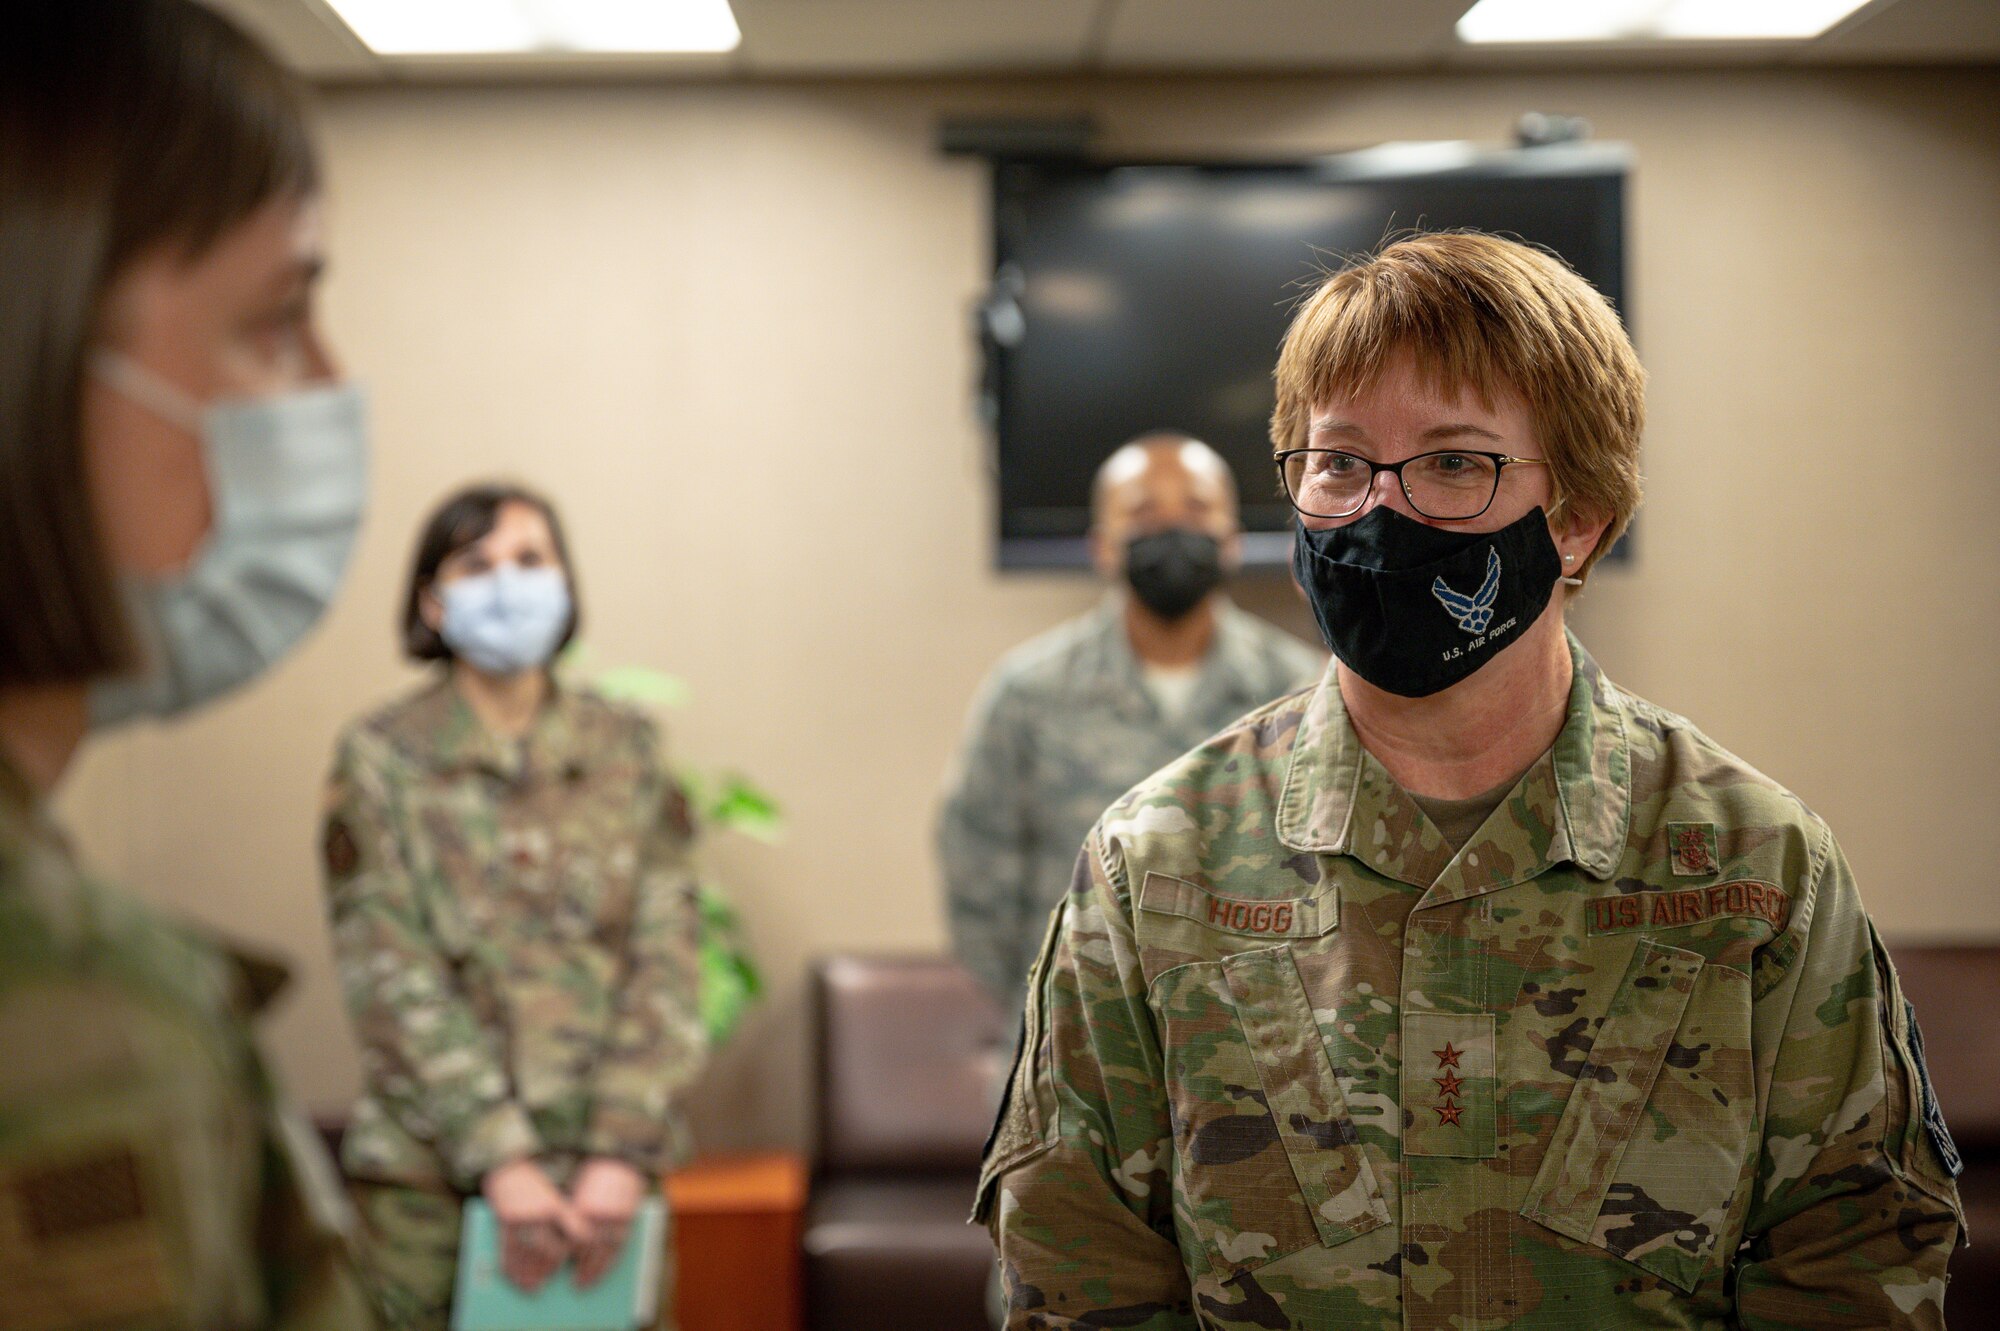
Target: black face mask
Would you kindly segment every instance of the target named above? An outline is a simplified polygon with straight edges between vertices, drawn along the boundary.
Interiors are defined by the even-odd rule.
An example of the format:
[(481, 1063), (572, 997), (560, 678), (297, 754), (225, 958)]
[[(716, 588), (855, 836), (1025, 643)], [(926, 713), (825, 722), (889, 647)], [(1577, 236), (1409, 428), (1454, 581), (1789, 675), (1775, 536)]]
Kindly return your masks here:
[(1184, 617), (1221, 583), (1223, 576), (1219, 543), (1210, 535), (1187, 529), (1176, 528), (1133, 539), (1125, 550), (1125, 576), (1142, 605), (1169, 622)]
[(1428, 526), (1383, 507), (1346, 526), (1296, 531), (1293, 571), (1307, 594), (1325, 641), (1341, 662), (1375, 687), (1406, 697), (1427, 697), (1470, 676), (1529, 627), (1543, 611), (1563, 569), (1541, 507), (1494, 533), (1458, 532)]

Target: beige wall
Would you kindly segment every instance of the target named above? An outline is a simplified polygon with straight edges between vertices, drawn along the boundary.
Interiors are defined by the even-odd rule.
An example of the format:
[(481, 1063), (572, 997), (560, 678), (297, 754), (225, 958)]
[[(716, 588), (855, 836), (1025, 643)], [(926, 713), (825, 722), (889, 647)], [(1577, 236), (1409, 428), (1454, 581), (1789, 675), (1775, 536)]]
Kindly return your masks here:
[[(1878, 918), (1893, 935), (2000, 933), (2000, 905), (1980, 832), (2000, 800), (2000, 726), (1991, 656), (2000, 601), (2000, 488), (1993, 465), (2000, 407), (2000, 73), (1932, 70), (900, 87), (847, 86), (341, 91), (325, 99), (337, 228), (329, 322), (347, 362), (373, 386), (377, 426), (372, 517), (342, 603), (306, 649), (252, 693), (182, 726), (95, 745), (66, 801), (94, 859), (144, 891), (295, 956), (300, 981), (271, 1032), (282, 1070), (314, 1108), (337, 1109), (354, 1090), (356, 1066), (327, 961), (312, 848), (319, 782), (336, 726), (413, 679), (392, 652), (394, 600), (418, 515), (444, 488), (475, 474), (516, 473), (552, 490), (572, 523), (597, 656), (683, 675), (695, 702), (670, 722), (684, 758), (753, 773), (787, 804), (792, 835), (778, 848), (717, 843), (712, 861), (736, 887), (774, 991), (746, 1042), (724, 1059), (700, 1115), (710, 1144), (800, 1140), (806, 1131), (803, 965), (831, 949), (932, 949), (944, 938), (927, 837), (935, 789), (975, 682), (1000, 650), (1091, 601), (1086, 582), (991, 572), (981, 442), (966, 405), (973, 371), (964, 331), (987, 249), (982, 169), (930, 150), (939, 111), (1091, 110), (1115, 150), (1284, 156), (1412, 137), (1499, 140), (1526, 107), (1579, 112), (1638, 150), (1632, 200), (1632, 305), (1654, 388), (1639, 563), (1601, 577), (1576, 619), (1608, 668), (1794, 787), (1839, 830)], [(1242, 598), (1307, 628), (1284, 588), (1266, 583)]]

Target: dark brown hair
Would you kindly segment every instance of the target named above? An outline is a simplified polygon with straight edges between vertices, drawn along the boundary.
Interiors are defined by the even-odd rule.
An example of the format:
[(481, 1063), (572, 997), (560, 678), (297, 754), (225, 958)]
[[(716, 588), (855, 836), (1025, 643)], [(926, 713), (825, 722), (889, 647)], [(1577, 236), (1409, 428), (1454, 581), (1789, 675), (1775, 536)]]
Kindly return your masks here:
[(319, 170), (305, 121), (303, 90), (293, 77), (236, 27), (191, 0), (54, 0), (10, 7), (0, 48), (0, 685), (78, 680), (121, 668), (133, 659), (131, 636), (91, 511), (79, 443), (83, 370), (107, 288), (136, 257), (170, 244), (194, 259), (267, 201), (316, 190)]
[(577, 632), (581, 616), (576, 574), (559, 517), (551, 503), (538, 493), (511, 483), (481, 483), (464, 488), (445, 499), (426, 521), (417, 546), (403, 604), (401, 628), (404, 651), (412, 659), (422, 661), (451, 661), (455, 656), (439, 634), (424, 622), (420, 612), (421, 597), (432, 585), (443, 562), (494, 531), (502, 506), (516, 502), (537, 509), (547, 522), (555, 550), (564, 567), (570, 587), (571, 611), (556, 651), (568, 645)]

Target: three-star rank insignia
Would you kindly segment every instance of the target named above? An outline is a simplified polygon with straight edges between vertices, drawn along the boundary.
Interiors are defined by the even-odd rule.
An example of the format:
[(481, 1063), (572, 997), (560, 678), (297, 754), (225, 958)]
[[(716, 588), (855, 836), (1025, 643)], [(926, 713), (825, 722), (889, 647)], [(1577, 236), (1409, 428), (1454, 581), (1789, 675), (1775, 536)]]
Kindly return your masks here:
[(1496, 1153), (1496, 1016), (1490, 1013), (1421, 1011), (1404, 1013), (1400, 1089), (1403, 1112), (1403, 1154), (1410, 1157), (1492, 1158)]
[(1462, 1107), (1457, 1100), (1462, 1088), (1462, 1078), (1454, 1074), (1463, 1053), (1448, 1040), (1443, 1049), (1433, 1051), (1443, 1075), (1432, 1079), (1440, 1086), (1442, 1102), (1433, 1107), (1439, 1118), (1439, 1125), (1460, 1126)]

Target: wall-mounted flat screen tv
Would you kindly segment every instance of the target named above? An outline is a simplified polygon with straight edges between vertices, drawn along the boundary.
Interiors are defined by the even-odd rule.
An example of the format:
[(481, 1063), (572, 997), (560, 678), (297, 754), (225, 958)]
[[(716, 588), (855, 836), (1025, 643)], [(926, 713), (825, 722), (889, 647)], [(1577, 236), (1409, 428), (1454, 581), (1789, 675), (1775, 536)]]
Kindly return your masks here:
[(1292, 310), (1322, 274), (1405, 229), (1477, 228), (1534, 242), (1558, 253), (1625, 313), (1624, 195), (1630, 153), (1620, 145), (1576, 143), (1500, 151), (1450, 143), (1396, 144), (1309, 161), (1281, 164), (999, 160), (993, 165), (994, 281), (979, 319), (986, 360), (982, 402), (996, 444), (998, 563), (1003, 568), (1086, 566), (1090, 483), (1098, 463), (1121, 441), (1153, 429), (1181, 430), (1211, 443), (1233, 465), (1243, 500), (1248, 563), (1281, 566), (1288, 558), (1291, 515), (1274, 476), (1268, 432), (1275, 355)]

